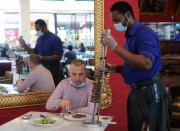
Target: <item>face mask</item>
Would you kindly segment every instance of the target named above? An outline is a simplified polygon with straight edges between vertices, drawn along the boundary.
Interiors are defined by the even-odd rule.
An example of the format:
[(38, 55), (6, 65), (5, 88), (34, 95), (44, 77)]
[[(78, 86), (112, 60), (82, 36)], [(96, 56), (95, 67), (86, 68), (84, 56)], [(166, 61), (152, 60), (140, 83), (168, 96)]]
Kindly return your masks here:
[[(123, 23), (124, 17), (123, 20), (120, 22), (116, 24), (114, 24), (115, 29), (120, 32), (126, 32), (127, 30), (127, 25), (125, 26), (122, 25), (122, 21)], [(125, 17), (126, 17), (126, 16), (125, 15)], [(128, 22), (128, 21), (127, 20), (127, 22)]]
[(44, 35), (45, 34), (41, 31), (37, 31), (36, 36), (40, 36), (39, 37)]
[(71, 85), (76, 88), (78, 89), (81, 88), (85, 87), (85, 82), (83, 82), (79, 85), (76, 84), (71, 81)]

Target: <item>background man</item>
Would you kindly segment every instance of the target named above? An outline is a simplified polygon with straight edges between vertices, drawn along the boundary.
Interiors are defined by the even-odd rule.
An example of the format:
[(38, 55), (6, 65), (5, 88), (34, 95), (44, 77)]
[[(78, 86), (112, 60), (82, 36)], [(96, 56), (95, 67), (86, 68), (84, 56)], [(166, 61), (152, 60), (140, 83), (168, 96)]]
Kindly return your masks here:
[(37, 19), (35, 23), (35, 28), (37, 32), (37, 36), (39, 36), (39, 39), (38, 37), (37, 42), (35, 48), (33, 49), (29, 47), (28, 47), (26, 43), (22, 37), (22, 35), (19, 40), (19, 41), (25, 49), (26, 50), (30, 53), (32, 54), (33, 53), (40, 55), (42, 63), (42, 65), (48, 69), (52, 74), (55, 84), (56, 85), (58, 84), (61, 79), (63, 79), (62, 72), (60, 68), (60, 59), (62, 58), (63, 52), (62, 42), (60, 38), (54, 34), (50, 32), (47, 28), (47, 26), (44, 20), (40, 19)]
[(28, 77), (23, 81), (21, 80), (17, 81), (17, 91), (19, 92), (23, 92), (27, 90), (29, 91), (36, 92), (50, 92), (54, 90), (55, 88), (54, 82), (51, 74), (47, 69), (40, 64), (41, 63), (40, 58), (38, 55), (33, 54), (31, 55), (30, 55), (28, 60), (28, 64), (31, 70), (31, 71)]
[(76, 58), (76, 54), (73, 50), (73, 46), (71, 45), (69, 45), (68, 48), (69, 51), (65, 53), (64, 57), (67, 59), (66, 62), (66, 64), (70, 64), (72, 60), (75, 60)]

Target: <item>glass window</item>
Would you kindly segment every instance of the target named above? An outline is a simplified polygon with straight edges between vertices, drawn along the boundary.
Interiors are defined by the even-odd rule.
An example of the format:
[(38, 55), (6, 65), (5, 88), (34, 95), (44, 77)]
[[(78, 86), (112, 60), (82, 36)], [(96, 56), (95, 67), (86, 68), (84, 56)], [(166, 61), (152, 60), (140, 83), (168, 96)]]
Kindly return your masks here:
[(18, 42), (19, 34), (19, 21), (18, 17), (19, 19), (19, 14), (14, 13), (14, 14), (5, 13), (4, 16), (4, 22), (5, 38), (5, 43), (7, 43), (11, 49), (12, 48), (16, 47), (20, 44)]
[(35, 25), (35, 21), (38, 19), (42, 19), (46, 21), (47, 25), (47, 26), (49, 30), (50, 31), (54, 33), (55, 33), (55, 25), (54, 18), (54, 14), (40, 13), (31, 13), (31, 29), (30, 33), (31, 37), (30, 39), (31, 47), (34, 47), (36, 42), (37, 37), (36, 36)]
[(174, 40), (176, 39), (177, 31), (179, 30), (177, 26), (178, 23), (170, 22), (145, 22), (147, 23), (143, 23), (154, 30), (158, 35), (160, 40)]
[(58, 14), (57, 17), (57, 24), (58, 34), (64, 42), (66, 46), (71, 44), (72, 45), (76, 47), (79, 47), (81, 42), (87, 47), (88, 46), (93, 46), (94, 34), (94, 14), (88, 13), (90, 14), (76, 14), (70, 13), (72, 14)]

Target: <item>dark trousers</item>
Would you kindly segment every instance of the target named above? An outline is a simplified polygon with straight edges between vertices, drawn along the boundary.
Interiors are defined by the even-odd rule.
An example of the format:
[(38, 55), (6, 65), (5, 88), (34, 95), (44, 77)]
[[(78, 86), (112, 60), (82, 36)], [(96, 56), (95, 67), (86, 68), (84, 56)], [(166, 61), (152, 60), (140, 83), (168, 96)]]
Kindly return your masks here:
[(56, 87), (63, 78), (64, 80), (63, 72), (62, 74), (62, 69), (60, 65), (60, 62), (52, 62), (51, 64), (47, 65), (44, 66), (51, 72), (55, 85)]
[(149, 129), (149, 131), (166, 131), (168, 122), (168, 118), (169, 114), (168, 109), (168, 98), (167, 93), (164, 86), (162, 85), (160, 81), (157, 81), (153, 83), (142, 87), (138, 87), (134, 89), (133, 88), (130, 94), (129, 93), (128, 102), (128, 131), (141, 131), (141, 130), (143, 123), (144, 122), (148, 123)]

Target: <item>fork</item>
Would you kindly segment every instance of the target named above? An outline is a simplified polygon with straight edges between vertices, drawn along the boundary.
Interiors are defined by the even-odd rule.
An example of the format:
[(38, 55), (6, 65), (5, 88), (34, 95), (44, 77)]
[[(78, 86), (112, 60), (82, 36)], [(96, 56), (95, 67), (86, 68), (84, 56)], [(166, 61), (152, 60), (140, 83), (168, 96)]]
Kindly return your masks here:
[(73, 116), (77, 115), (71, 111), (69, 111), (67, 112)]
[(42, 114), (40, 114), (40, 117), (44, 119), (47, 124), (48, 120), (47, 122), (47, 116), (46, 116)]

